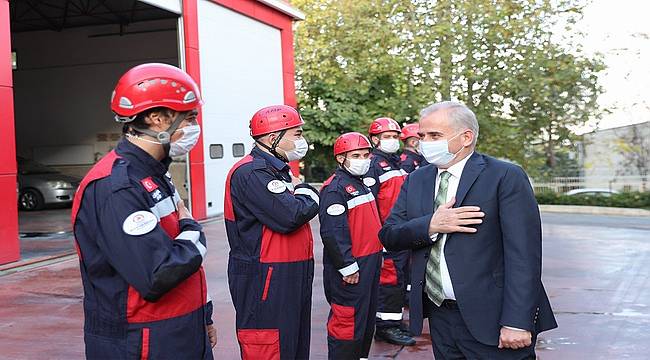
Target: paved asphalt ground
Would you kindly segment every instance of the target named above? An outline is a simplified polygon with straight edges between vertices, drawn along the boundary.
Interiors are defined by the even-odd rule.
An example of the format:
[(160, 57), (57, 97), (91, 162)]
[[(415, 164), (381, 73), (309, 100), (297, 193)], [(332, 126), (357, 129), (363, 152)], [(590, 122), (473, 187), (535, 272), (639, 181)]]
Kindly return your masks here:
[[(598, 216), (547, 213), (543, 215), (544, 229), (544, 268), (543, 279), (552, 302), (560, 327), (540, 336), (538, 344), (538, 359), (647, 359), (650, 352), (650, 239), (650, 218)], [(82, 292), (76, 258), (58, 263), (0, 277), (0, 359), (83, 359), (82, 307)], [(206, 262), (210, 293), (215, 302), (215, 321), (218, 327), (219, 342), (214, 352), (216, 359), (238, 359), (238, 349), (234, 335), (234, 316), (227, 285), (226, 270), (228, 248), (222, 221), (216, 220), (205, 225), (209, 243), (209, 251)], [(326, 321), (328, 309), (322, 290), (321, 259), (322, 247), (316, 235), (316, 275), (314, 281), (311, 354), (313, 359), (326, 359)], [(417, 346), (404, 348), (377, 342), (373, 343), (372, 358), (432, 359), (430, 340), (425, 336), (418, 338)], [(317, 222), (313, 231), (318, 232)]]

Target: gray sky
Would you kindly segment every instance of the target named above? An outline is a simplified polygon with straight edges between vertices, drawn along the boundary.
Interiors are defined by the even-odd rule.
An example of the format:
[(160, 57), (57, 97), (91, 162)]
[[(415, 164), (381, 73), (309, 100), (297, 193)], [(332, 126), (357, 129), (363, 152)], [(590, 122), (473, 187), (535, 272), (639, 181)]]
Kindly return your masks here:
[(642, 122), (650, 120), (650, 1), (644, 0), (595, 0), (585, 8), (584, 17), (577, 25), (577, 29), (585, 33), (582, 43), (586, 52), (591, 53), (599, 52), (603, 54), (605, 63), (609, 67), (602, 75), (600, 81), (605, 91), (599, 100), (601, 105), (610, 109), (613, 113), (604, 115), (598, 127), (603, 129)]

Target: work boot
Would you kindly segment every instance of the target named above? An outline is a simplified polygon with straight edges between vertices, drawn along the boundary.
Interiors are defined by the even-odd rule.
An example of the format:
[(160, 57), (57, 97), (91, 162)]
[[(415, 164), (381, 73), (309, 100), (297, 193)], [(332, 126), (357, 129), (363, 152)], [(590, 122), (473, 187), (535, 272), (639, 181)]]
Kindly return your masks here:
[(405, 323), (401, 323), (399, 329), (405, 336), (412, 336), (411, 331), (410, 333), (409, 325)]
[(384, 341), (392, 344), (404, 346), (412, 346), (416, 344), (416, 341), (411, 337), (401, 331), (399, 327), (391, 327), (387, 328), (376, 328), (375, 339), (377, 340)]

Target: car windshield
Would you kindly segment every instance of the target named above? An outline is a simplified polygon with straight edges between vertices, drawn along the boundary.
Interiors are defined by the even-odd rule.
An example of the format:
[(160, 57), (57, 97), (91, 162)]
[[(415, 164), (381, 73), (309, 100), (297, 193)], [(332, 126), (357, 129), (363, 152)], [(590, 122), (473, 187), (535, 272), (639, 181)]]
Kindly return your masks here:
[(35, 174), (54, 174), (59, 173), (53, 169), (46, 166), (35, 161), (27, 159), (19, 158), (18, 161), (18, 166), (20, 174), (26, 175)]

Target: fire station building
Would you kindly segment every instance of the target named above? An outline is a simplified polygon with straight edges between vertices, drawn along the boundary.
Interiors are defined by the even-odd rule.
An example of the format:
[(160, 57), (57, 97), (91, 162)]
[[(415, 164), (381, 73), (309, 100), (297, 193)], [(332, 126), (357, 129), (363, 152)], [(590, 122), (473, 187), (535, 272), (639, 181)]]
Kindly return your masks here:
[(232, 165), (251, 150), (252, 142), (249, 136), (248, 121), (254, 112), (263, 106), (282, 103), (295, 106), (293, 43), (292, 22), (305, 16), (284, 0), (0, 0), (0, 137), (0, 265), (20, 260), (18, 195), (19, 197), (17, 158), (30, 159), (61, 172), (82, 177), (96, 161), (113, 148), (121, 136), (121, 126), (114, 121), (109, 107), (110, 95), (120, 75), (135, 65), (150, 62), (168, 63), (184, 69), (199, 83), (205, 103), (199, 120), (202, 125), (202, 138), (186, 159), (174, 160), (170, 170), (182, 197), (187, 198), (195, 218), (203, 219), (223, 212), (224, 185), (226, 174)]

